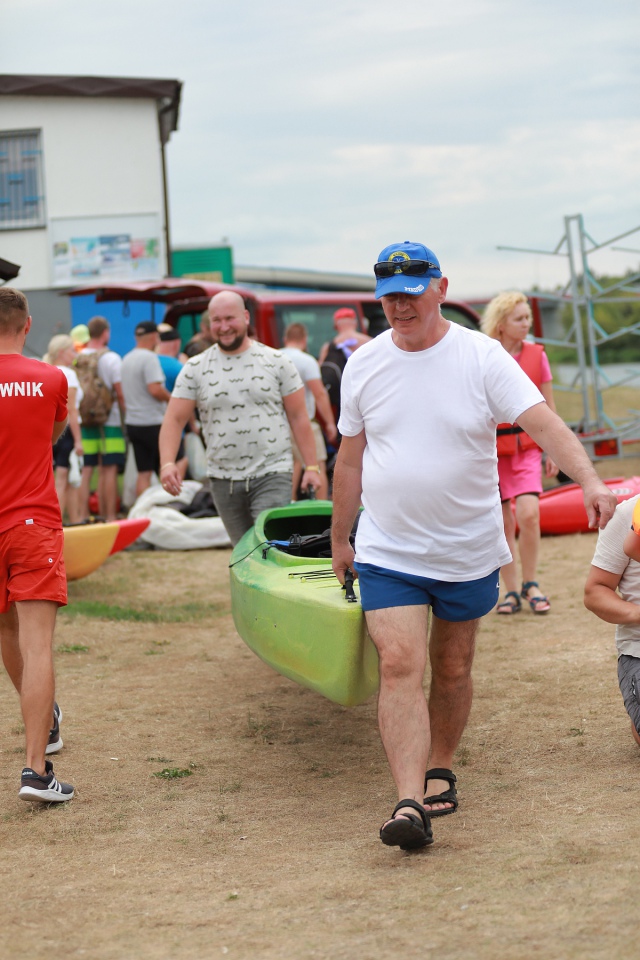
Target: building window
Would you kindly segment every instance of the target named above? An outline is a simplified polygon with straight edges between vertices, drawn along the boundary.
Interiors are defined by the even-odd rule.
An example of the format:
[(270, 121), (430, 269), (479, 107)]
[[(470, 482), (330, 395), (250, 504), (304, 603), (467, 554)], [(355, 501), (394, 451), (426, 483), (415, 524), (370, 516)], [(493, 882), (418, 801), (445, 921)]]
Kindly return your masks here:
[(0, 131), (0, 229), (16, 229), (41, 226), (45, 226), (44, 187), (41, 142), (41, 131)]

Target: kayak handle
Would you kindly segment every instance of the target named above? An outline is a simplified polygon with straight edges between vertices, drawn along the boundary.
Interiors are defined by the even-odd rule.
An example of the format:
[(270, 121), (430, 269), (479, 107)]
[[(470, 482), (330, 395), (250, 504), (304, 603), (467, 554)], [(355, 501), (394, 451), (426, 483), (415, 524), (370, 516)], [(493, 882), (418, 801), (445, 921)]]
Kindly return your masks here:
[(357, 598), (354, 591), (354, 575), (351, 569), (347, 568), (344, 581), (343, 588), (345, 591), (345, 598), (349, 603), (357, 602)]
[(306, 490), (307, 497), (309, 500), (313, 501), (317, 500), (315, 488), (310, 484), (308, 484)]

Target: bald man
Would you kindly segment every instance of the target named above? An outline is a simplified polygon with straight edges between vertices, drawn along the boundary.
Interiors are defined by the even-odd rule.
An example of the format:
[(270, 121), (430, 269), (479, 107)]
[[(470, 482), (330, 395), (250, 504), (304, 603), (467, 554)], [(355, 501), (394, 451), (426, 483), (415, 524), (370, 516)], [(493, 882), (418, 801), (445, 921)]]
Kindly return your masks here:
[(254, 523), (259, 512), (290, 502), (293, 465), (290, 430), (302, 455), (305, 466), (301, 484), (318, 490), (321, 480), (314, 439), (305, 401), (303, 384), (292, 361), (282, 353), (252, 339), (248, 335), (250, 317), (241, 297), (233, 291), (217, 293), (210, 301), (208, 311), (215, 344), (188, 361), (178, 376), (160, 433), (160, 478), (164, 489), (176, 496), (180, 491), (181, 479), (175, 462), (182, 430), (197, 408), (207, 449), (207, 471), (216, 508), (234, 545)]

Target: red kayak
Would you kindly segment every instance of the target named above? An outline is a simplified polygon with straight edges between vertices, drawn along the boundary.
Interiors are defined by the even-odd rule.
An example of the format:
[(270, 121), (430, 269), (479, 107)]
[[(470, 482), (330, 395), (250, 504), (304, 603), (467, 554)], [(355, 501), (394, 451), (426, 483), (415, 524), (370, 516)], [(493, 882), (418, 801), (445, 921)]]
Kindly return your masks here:
[(119, 528), (112, 547), (110, 551), (111, 555), (124, 549), (135, 541), (147, 528), (150, 524), (151, 520), (148, 518), (132, 518), (117, 521)]
[[(541, 533), (547, 535), (556, 535), (590, 531), (581, 488), (578, 484), (566, 484), (544, 492), (540, 495), (540, 523)], [(640, 494), (640, 477), (636, 476), (629, 478), (615, 478), (602, 480), (616, 496), (619, 503)]]

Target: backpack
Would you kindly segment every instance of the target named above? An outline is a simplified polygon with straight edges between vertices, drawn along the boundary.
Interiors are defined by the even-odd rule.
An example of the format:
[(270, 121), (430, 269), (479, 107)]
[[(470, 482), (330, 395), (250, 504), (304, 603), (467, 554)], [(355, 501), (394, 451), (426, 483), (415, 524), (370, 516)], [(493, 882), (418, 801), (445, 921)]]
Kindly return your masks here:
[(87, 426), (101, 426), (105, 424), (112, 408), (114, 399), (112, 390), (101, 380), (98, 371), (98, 361), (108, 350), (103, 349), (86, 353), (81, 351), (75, 362), (75, 369), (79, 382), (84, 394), (80, 402), (79, 409), (82, 425)]
[(342, 374), (348, 358), (343, 351), (331, 341), (325, 359), (320, 367), (322, 380), (328, 394), (336, 422), (339, 417), (340, 411), (340, 389)]

